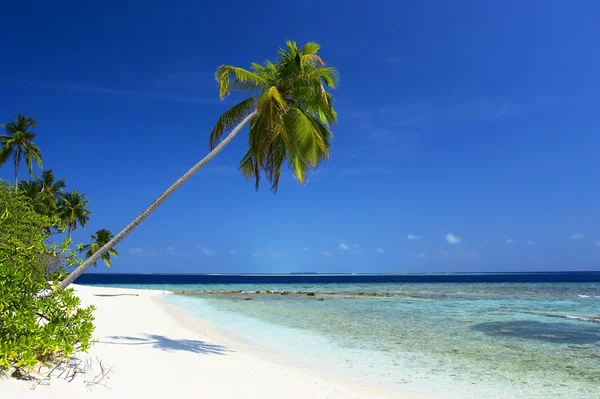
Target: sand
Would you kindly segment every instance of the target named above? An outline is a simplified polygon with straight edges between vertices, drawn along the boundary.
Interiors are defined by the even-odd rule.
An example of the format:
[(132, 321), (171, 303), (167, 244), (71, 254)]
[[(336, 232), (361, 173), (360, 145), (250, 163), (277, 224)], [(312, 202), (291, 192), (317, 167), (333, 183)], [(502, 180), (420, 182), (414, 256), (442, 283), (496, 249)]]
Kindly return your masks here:
[[(184, 313), (162, 304), (159, 297), (167, 293), (161, 291), (80, 286), (74, 285), (84, 305), (92, 304), (97, 306), (94, 337), (97, 341), (87, 354), (78, 353), (74, 360), (84, 372), (70, 381), (73, 371), (72, 367), (54, 371), (50, 380), (22, 381), (4, 377), (0, 381), (0, 398), (70, 398), (91, 397), (114, 398), (180, 398), (184, 397), (213, 398), (389, 398), (424, 399), (425, 395), (403, 390), (400, 385), (397, 390), (385, 390), (381, 387), (361, 385), (335, 378), (319, 371), (299, 368), (290, 361), (260, 355), (260, 350), (249, 350), (249, 343), (233, 340), (201, 320), (193, 319)], [(129, 294), (116, 296), (96, 296), (98, 295)]]

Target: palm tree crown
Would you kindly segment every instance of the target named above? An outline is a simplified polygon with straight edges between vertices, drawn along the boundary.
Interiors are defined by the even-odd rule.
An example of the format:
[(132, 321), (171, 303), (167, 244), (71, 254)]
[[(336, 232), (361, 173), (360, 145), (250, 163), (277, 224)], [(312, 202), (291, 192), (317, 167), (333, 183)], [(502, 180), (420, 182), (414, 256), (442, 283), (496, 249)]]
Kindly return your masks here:
[(42, 185), (40, 181), (36, 180), (30, 181), (20, 181), (18, 185), (19, 191), (27, 197), (28, 197), (35, 211), (42, 215), (46, 215), (50, 214), (52, 209), (49, 209), (47, 205), (43, 200), (41, 195), (42, 189)]
[[(83, 246), (81, 252), (85, 251), (86, 259), (89, 258), (107, 243), (114, 238), (113, 234), (109, 230), (105, 229), (99, 229), (95, 234), (91, 235), (91, 243)], [(118, 257), (118, 252), (113, 248), (112, 248), (101, 256), (105, 264), (109, 267), (111, 266), (110, 261), (112, 256)], [(94, 267), (96, 264), (94, 262)]]
[(64, 177), (56, 181), (52, 169), (48, 170), (44, 170), (41, 177), (36, 176), (36, 180), (39, 182), (40, 188), (40, 195), (43, 202), (49, 209), (54, 210), (56, 209), (63, 195), (63, 192), (66, 186)]
[(29, 128), (35, 128), (37, 125), (33, 118), (21, 115), (17, 115), (10, 123), (0, 125), (6, 131), (6, 135), (0, 135), (0, 166), (4, 164), (12, 156), (14, 160), (15, 174), (15, 188), (18, 188), (18, 168), (22, 158), (24, 156), (30, 177), (32, 173), (33, 163), (34, 158), (40, 168), (42, 168), (41, 152), (39, 148), (32, 140), (36, 137), (36, 133), (28, 131)]
[(332, 134), (328, 125), (337, 121), (337, 116), (333, 106), (333, 98), (326, 88), (335, 88), (338, 80), (338, 74), (335, 68), (327, 66), (323, 59), (317, 55), (320, 46), (315, 43), (306, 43), (300, 50), (294, 42), (288, 41), (285, 49), (280, 49), (278, 58), (275, 63), (268, 61), (263, 64), (251, 63), (251, 70), (225, 65), (219, 66), (216, 76), (222, 98), (235, 91), (250, 93), (252, 96), (242, 101), (224, 113), (219, 119), (210, 136), (210, 148), (214, 148), (225, 133), (237, 125), (247, 116), (255, 111), (255, 116), (251, 119), (248, 141), (248, 150), (241, 161), (239, 169), (247, 179), (254, 177), (257, 190), (263, 173), (272, 185), (272, 190), (277, 191), (282, 166), (286, 160), (298, 181), (304, 183), (309, 172), (329, 157)]
[(70, 192), (65, 194), (60, 200), (58, 210), (58, 215), (62, 222), (68, 227), (69, 233), (76, 230), (78, 226), (83, 228), (87, 223), (92, 212), (85, 208), (89, 202), (89, 201), (85, 199), (85, 195), (78, 193), (75, 189)]

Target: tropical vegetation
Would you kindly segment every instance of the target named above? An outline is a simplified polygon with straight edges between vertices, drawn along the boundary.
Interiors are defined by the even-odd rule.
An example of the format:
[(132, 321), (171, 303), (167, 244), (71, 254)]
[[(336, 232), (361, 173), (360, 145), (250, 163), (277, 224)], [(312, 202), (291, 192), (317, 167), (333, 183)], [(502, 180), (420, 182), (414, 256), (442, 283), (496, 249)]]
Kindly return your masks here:
[[(91, 243), (82, 246), (79, 252), (85, 252), (86, 259), (90, 258), (93, 255), (101, 248), (113, 239), (114, 235), (110, 231), (106, 229), (99, 229), (95, 234), (91, 235)], [(111, 256), (118, 257), (118, 253), (113, 247), (110, 250), (104, 253), (101, 257), (107, 267), (111, 267)]]
[(63, 290), (58, 288), (58, 281), (66, 275), (65, 267), (49, 268), (47, 265), (61, 263), (51, 261), (62, 260), (67, 267), (78, 263), (75, 253), (68, 248), (70, 240), (66, 240), (59, 245), (47, 245), (49, 228), (59, 223), (56, 217), (39, 214), (32, 205), (28, 197), (5, 182), (0, 182), (0, 369), (12, 369), (12, 376), (21, 377), (39, 363), (55, 363), (67, 359), (77, 351), (86, 351), (91, 344), (93, 329), (93, 306), (82, 308), (79, 300), (72, 289)]
[(30, 176), (32, 175), (33, 161), (34, 159), (40, 168), (42, 168), (42, 161), (40, 148), (32, 141), (36, 136), (35, 132), (30, 131), (30, 128), (36, 128), (37, 124), (33, 118), (21, 115), (17, 115), (14, 120), (6, 124), (0, 125), (7, 133), (0, 136), (0, 167), (12, 156), (14, 162), (15, 184), (16, 189), (18, 186), (18, 169), (23, 158), (24, 158)]
[[(93, 307), (83, 308), (72, 289), (60, 290), (59, 283), (68, 273), (68, 269), (82, 263), (72, 248), (70, 233), (78, 228), (85, 228), (92, 213), (88, 208), (89, 203), (84, 194), (74, 190), (66, 192), (66, 179), (56, 179), (52, 169), (42, 170), (39, 176), (33, 174), (33, 159), (41, 169), (41, 151), (34, 141), (37, 135), (30, 130), (37, 126), (33, 118), (18, 115), (12, 122), (2, 125), (6, 134), (0, 135), (0, 166), (5, 165), (10, 158), (14, 159), (15, 177), (14, 186), (0, 179), (0, 369), (12, 369), (12, 375), (23, 376), (38, 363), (48, 364), (63, 361), (77, 351), (85, 351), (90, 346), (93, 329)], [(101, 228), (92, 238), (92, 243), (77, 245), (77, 249), (89, 256), (112, 237), (112, 232)], [(18, 181), (18, 170), (23, 159), (29, 173), (29, 180)], [(110, 255), (116, 256), (117, 252), (113, 249), (102, 257), (110, 265)]]
[(67, 227), (69, 234), (73, 231), (77, 230), (77, 227), (85, 227), (90, 217), (91, 213), (87, 208), (89, 201), (85, 199), (85, 195), (77, 192), (75, 189), (70, 192), (64, 194), (58, 203), (58, 208), (57, 213), (62, 223)]

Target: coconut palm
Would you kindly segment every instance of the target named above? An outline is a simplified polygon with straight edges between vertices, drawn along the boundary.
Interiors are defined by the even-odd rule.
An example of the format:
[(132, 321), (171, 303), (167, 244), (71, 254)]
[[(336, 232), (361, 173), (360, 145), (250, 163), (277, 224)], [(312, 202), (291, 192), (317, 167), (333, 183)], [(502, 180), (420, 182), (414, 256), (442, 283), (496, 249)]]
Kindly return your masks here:
[(0, 135), (0, 167), (12, 156), (14, 161), (15, 175), (15, 188), (18, 189), (18, 169), (22, 158), (24, 157), (30, 176), (32, 175), (32, 164), (34, 159), (40, 168), (42, 168), (41, 152), (39, 148), (33, 141), (37, 134), (27, 130), (38, 126), (33, 118), (21, 115), (17, 115), (10, 123), (0, 125), (0, 126), (6, 130), (6, 135)]
[(276, 62), (268, 61), (262, 64), (251, 63), (251, 70), (225, 65), (219, 67), (215, 74), (219, 89), (219, 96), (223, 98), (233, 92), (247, 93), (249, 97), (232, 107), (219, 118), (210, 136), (210, 152), (164, 192), (145, 210), (111, 240), (83, 263), (61, 282), (60, 287), (65, 288), (108, 251), (125, 237), (175, 191), (218, 154), (242, 129), (245, 125), (249, 124), (248, 151), (242, 158), (239, 169), (246, 178), (254, 178), (257, 189), (262, 175), (269, 181), (274, 192), (278, 189), (281, 170), (286, 161), (298, 181), (304, 183), (309, 172), (329, 157), (332, 134), (329, 127), (337, 118), (333, 105), (333, 97), (326, 89), (335, 87), (338, 77), (336, 69), (328, 66), (318, 54), (320, 47), (317, 43), (307, 43), (301, 49), (293, 42), (287, 42), (285, 49), (280, 49)]
[(70, 237), (71, 232), (76, 230), (78, 226), (84, 228), (87, 223), (92, 212), (85, 207), (88, 205), (89, 201), (85, 199), (85, 195), (79, 193), (75, 190), (72, 191), (65, 194), (60, 200), (58, 207), (57, 214), (64, 226), (68, 227), (68, 233)]
[(53, 210), (57, 209), (63, 194), (66, 185), (64, 177), (56, 181), (55, 180), (52, 169), (42, 171), (41, 177), (36, 176), (36, 180), (39, 182), (40, 188), (40, 195), (42, 202), (46, 205), (48, 209)]
[(29, 198), (34, 210), (38, 213), (44, 215), (48, 215), (51, 211), (43, 200), (41, 195), (42, 191), (42, 186), (41, 182), (37, 180), (31, 181), (20, 181), (18, 186), (19, 192)]
[[(114, 235), (110, 231), (106, 229), (99, 229), (95, 234), (91, 235), (91, 243), (84, 245), (80, 252), (85, 252), (86, 259), (88, 259), (93, 255), (101, 248), (113, 239)], [(109, 267), (111, 266), (110, 261), (112, 256), (118, 257), (118, 253), (113, 247), (110, 250), (104, 253), (101, 257), (105, 264)], [(96, 266), (96, 263), (93, 265)]]

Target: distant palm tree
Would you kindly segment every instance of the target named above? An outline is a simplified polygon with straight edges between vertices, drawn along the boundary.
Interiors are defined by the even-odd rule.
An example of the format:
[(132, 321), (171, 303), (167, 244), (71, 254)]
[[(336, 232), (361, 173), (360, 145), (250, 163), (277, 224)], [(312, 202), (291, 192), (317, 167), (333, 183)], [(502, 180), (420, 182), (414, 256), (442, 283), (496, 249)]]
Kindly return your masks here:
[[(282, 167), (286, 161), (301, 184), (305, 182), (308, 173), (329, 157), (332, 134), (328, 125), (337, 121), (337, 116), (333, 106), (333, 98), (326, 88), (335, 88), (338, 78), (336, 69), (328, 66), (317, 53), (321, 46), (315, 43), (306, 43), (300, 50), (294, 42), (287, 41), (286, 48), (279, 50), (279, 57), (274, 63), (269, 61), (262, 65), (253, 62), (251, 71), (234, 66), (222, 65), (216, 71), (220, 97), (224, 97), (235, 91), (247, 93), (251, 95), (221, 115), (210, 136), (210, 153), (201, 160), (173, 184), (118, 234), (83, 263), (61, 282), (61, 288), (65, 288), (125, 237), (175, 191), (211, 160), (249, 123), (248, 150), (242, 159), (239, 168), (246, 178), (253, 178), (258, 189), (261, 174), (265, 175), (273, 191), (277, 191)], [(226, 132), (230, 133), (222, 139)]]
[(85, 195), (78, 193), (75, 189), (70, 192), (65, 194), (60, 200), (57, 212), (58, 215), (63, 224), (68, 227), (68, 233), (70, 237), (71, 232), (76, 230), (78, 226), (84, 228), (86, 225), (92, 212), (85, 207), (88, 205), (89, 201), (85, 199)]
[(47, 204), (43, 200), (41, 195), (42, 191), (42, 186), (41, 182), (37, 180), (31, 181), (20, 181), (18, 186), (19, 192), (29, 198), (34, 210), (38, 213), (43, 215), (47, 215), (51, 213), (51, 209), (49, 209)]
[(29, 128), (35, 128), (37, 125), (33, 118), (21, 115), (17, 115), (12, 122), (0, 125), (0, 126), (6, 130), (6, 135), (0, 135), (0, 166), (4, 164), (12, 154), (14, 160), (15, 176), (15, 188), (18, 189), (18, 170), (22, 157), (24, 157), (30, 176), (32, 175), (32, 167), (33, 159), (35, 159), (39, 167), (42, 168), (41, 152), (38, 146), (32, 140), (36, 137), (36, 133), (28, 131)]
[(51, 168), (43, 171), (41, 177), (36, 176), (36, 180), (39, 182), (40, 188), (40, 196), (42, 200), (50, 210), (56, 210), (63, 195), (66, 185), (64, 177), (56, 181)]
[[(101, 248), (109, 242), (114, 238), (113, 234), (107, 229), (100, 229), (93, 235), (91, 235), (91, 243), (84, 245), (80, 252), (85, 252), (86, 259), (88, 259), (92, 256)], [(110, 261), (112, 256), (118, 257), (118, 252), (112, 247), (110, 250), (104, 253), (101, 257), (106, 265), (106, 266), (111, 267)], [(93, 264), (96, 266), (96, 263)]]

